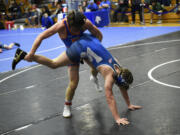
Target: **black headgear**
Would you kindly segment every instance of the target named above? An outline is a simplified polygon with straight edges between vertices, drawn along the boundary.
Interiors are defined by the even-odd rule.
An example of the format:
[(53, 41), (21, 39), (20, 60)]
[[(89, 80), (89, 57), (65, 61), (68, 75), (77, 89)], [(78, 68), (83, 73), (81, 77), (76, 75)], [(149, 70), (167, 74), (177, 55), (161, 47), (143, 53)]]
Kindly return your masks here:
[(68, 23), (70, 26), (71, 27), (72, 26), (77, 28), (81, 28), (85, 23), (86, 17), (82, 12), (77, 11), (73, 11), (69, 14), (72, 14), (67, 17), (68, 21)]
[(83, 26), (85, 24), (86, 16), (81, 12), (77, 12), (79, 11), (75, 12), (75, 24), (77, 24), (81, 26)]

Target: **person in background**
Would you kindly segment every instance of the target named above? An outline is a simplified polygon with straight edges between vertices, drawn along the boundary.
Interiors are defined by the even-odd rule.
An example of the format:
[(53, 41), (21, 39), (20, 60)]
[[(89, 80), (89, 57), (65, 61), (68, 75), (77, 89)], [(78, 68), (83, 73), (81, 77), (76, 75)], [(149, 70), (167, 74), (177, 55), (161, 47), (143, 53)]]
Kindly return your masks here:
[(90, 11), (97, 11), (98, 9), (98, 7), (96, 3), (94, 3), (94, 0), (90, 0), (90, 1), (87, 7)]
[(27, 12), (28, 22), (28, 24), (33, 26), (38, 25), (40, 25), (41, 11), (39, 8), (37, 8), (36, 4), (34, 4), (29, 8), (29, 12)]
[(162, 23), (162, 12), (163, 14), (164, 9), (160, 3), (156, 0), (152, 0), (152, 6), (149, 7), (152, 8), (151, 15), (150, 23), (151, 23), (152, 25), (153, 21), (154, 14), (157, 14), (158, 18), (158, 19), (157, 23), (160, 24)]
[(116, 22), (117, 22), (118, 19), (117, 18), (118, 13), (120, 12), (121, 14), (120, 18), (120, 22), (128, 22), (126, 14), (128, 7), (128, 0), (118, 0), (118, 6), (115, 10), (113, 16), (113, 21)]
[(42, 26), (42, 28), (46, 28), (47, 29), (51, 27), (54, 23), (52, 19), (51, 20), (51, 16), (50, 18), (47, 13), (45, 13), (42, 18), (41, 20)]
[(55, 18), (59, 15), (57, 14), (63, 13), (62, 3), (58, 3), (56, 4), (56, 8), (55, 13), (54, 11), (50, 17), (55, 23), (54, 18)]
[(54, 0), (53, 4), (54, 2), (53, 6), (55, 7), (60, 3), (62, 3), (62, 0)]
[(5, 13), (6, 11), (6, 6), (3, 0), (0, 0), (0, 13)]
[(88, 0), (83, 0), (82, 2), (81, 0), (80, 11), (81, 12), (86, 12), (86, 11), (88, 4)]
[(51, 13), (48, 7), (47, 6), (43, 6), (42, 9), (42, 15), (41, 13), (42, 17), (46, 12), (48, 15), (49, 16), (51, 16)]
[(95, 3), (99, 6), (101, 2), (101, 0), (94, 0)]
[(144, 0), (145, 8), (149, 8), (149, 7), (151, 4), (151, 0)]
[(180, 5), (178, 8), (177, 6), (176, 14), (179, 15), (180, 15)]
[(80, 10), (79, 6), (80, 8), (81, 2), (83, 0), (66, 0), (66, 1), (68, 8), (68, 12), (73, 11), (71, 10), (79, 11)]
[(108, 0), (102, 0), (102, 1), (99, 6), (99, 9), (103, 10), (107, 10), (110, 11), (111, 7), (111, 2)]
[(3, 49), (9, 50), (13, 48), (14, 45), (18, 47), (20, 47), (20, 44), (16, 43), (14, 43), (8, 44), (10, 45), (0, 43), (0, 53), (4, 52), (3, 51)]
[(143, 7), (141, 6), (142, 4), (141, 0), (130, 0), (131, 9), (132, 17), (132, 24), (135, 24), (135, 15), (136, 11), (138, 11), (140, 20), (140, 24), (144, 25), (143, 14), (142, 12), (143, 10), (142, 11)]
[(21, 17), (22, 13), (20, 6), (20, 5), (17, 4), (16, 1), (10, 1), (10, 4), (8, 10), (10, 14), (11, 18), (12, 16), (12, 20), (13, 20), (17, 19)]

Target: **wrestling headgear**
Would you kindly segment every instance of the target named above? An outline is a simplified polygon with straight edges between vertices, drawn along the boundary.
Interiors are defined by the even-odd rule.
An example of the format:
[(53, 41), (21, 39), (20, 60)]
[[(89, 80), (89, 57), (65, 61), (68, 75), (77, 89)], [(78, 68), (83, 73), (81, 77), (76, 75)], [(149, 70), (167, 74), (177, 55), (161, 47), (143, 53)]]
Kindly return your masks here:
[(115, 70), (114, 80), (115, 78), (115, 83), (120, 87), (126, 90), (130, 89), (129, 88), (129, 85), (132, 84), (133, 80), (133, 75), (132, 74), (128, 69), (120, 67), (120, 74), (118, 74)]

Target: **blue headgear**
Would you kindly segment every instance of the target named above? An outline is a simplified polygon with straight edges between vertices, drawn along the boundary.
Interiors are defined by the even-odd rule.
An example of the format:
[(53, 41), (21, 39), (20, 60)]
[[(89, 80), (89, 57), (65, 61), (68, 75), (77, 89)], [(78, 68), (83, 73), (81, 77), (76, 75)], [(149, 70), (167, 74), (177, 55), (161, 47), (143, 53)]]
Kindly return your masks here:
[(123, 77), (121, 72), (118, 76), (118, 74), (115, 70), (114, 80), (115, 78), (115, 83), (119, 86), (127, 90), (129, 89), (129, 85)]
[(121, 74), (118, 76), (117, 77), (116, 82), (119, 84), (126, 82), (125, 81), (122, 76)]

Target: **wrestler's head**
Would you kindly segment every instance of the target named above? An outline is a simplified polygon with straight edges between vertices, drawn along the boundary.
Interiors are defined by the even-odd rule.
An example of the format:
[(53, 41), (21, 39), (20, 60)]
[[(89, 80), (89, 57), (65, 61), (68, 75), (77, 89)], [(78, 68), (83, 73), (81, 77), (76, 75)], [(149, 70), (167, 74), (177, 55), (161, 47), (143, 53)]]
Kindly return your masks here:
[(82, 28), (82, 27), (85, 23), (86, 19), (85, 15), (81, 12), (76, 11), (72, 10), (72, 11), (68, 13), (67, 17), (67, 21), (70, 28), (78, 29), (78, 30)]
[(115, 69), (116, 71), (114, 75), (115, 83), (121, 88), (125, 90), (128, 90), (129, 89), (129, 85), (133, 83), (133, 76), (131, 72), (126, 68), (123, 68), (115, 65)]

